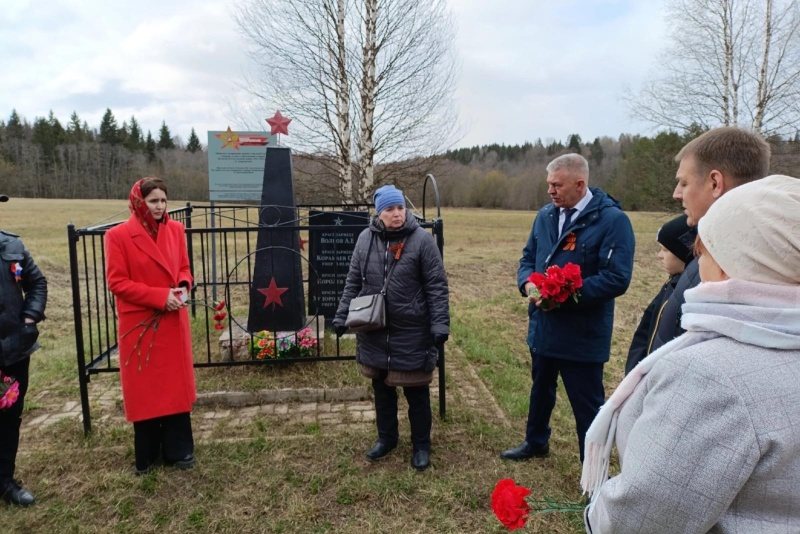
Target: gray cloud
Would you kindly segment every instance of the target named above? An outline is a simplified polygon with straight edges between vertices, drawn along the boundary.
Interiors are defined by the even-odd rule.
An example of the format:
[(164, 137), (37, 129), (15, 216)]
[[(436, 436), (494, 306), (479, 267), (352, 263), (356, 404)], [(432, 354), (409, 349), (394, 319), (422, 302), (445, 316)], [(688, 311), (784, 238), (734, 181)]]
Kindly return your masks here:
[[(251, 102), (239, 87), (245, 71), (253, 68), (231, 16), (232, 3), (216, 0), (143, 0), (123, 2), (53, 0), (48, 2), (17, 0), (0, 11), (0, 116), (7, 116), (12, 107), (29, 120), (52, 111), (65, 122), (73, 110), (95, 127), (106, 108), (111, 108), (120, 123), (134, 114), (145, 129), (156, 130), (164, 119), (174, 133), (185, 138), (193, 126), (203, 140), (207, 129), (243, 128)], [(556, 2), (541, 0), (449, 0), (457, 27), (456, 49), (461, 67), (456, 93), (463, 135), (458, 144), (519, 143), (539, 137), (563, 139), (574, 131), (586, 139), (625, 132), (643, 132), (645, 127), (632, 121), (620, 98), (625, 86), (637, 87), (648, 70), (664, 36), (661, 1), (607, 0), (567, 0)], [(260, 124), (261, 116), (247, 122)]]

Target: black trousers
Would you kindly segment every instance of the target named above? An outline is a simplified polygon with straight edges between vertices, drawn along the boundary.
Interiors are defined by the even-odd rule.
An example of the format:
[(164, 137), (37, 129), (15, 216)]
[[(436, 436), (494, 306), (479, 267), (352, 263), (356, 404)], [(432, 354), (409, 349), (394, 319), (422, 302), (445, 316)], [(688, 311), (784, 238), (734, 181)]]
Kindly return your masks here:
[[(402, 387), (408, 403), (408, 414), (411, 430), (411, 438), (414, 452), (421, 450), (430, 451), (432, 419), (430, 401), (430, 392), (429, 385), (413, 387)], [(379, 440), (390, 446), (396, 445), (399, 439), (397, 412), (397, 391), (395, 387), (386, 385), (384, 381), (387, 375), (387, 371), (381, 371), (379, 377), (372, 380), (375, 400), (376, 422)]]
[(532, 353), (532, 385), (530, 394), (529, 409), (526, 430), (526, 441), (533, 446), (542, 447), (548, 443), (551, 431), (549, 422), (556, 400), (557, 378), (561, 375), (574, 415), (579, 444), (581, 462), (583, 462), (585, 434), (604, 401), (603, 372), (604, 363), (586, 363), (538, 356)]
[(19, 444), (21, 419), (24, 404), (24, 400), (28, 387), (30, 358), (26, 357), (20, 361), (7, 366), (0, 366), (0, 373), (14, 377), (19, 382), (19, 397), (12, 407), (0, 411), (0, 486), (12, 478), (15, 471), (15, 462)]
[(159, 417), (133, 423), (136, 469), (144, 470), (162, 460), (169, 465), (193, 454), (194, 448), (190, 412)]

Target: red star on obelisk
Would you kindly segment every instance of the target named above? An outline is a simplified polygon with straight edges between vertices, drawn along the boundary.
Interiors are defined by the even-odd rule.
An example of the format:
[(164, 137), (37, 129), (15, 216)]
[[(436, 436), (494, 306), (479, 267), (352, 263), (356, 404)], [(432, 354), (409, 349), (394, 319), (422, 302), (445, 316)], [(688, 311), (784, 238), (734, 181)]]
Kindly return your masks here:
[(305, 239), (301, 236), (299, 239), (300, 242), (299, 245), (301, 251), (305, 251), (305, 245), (308, 241), (308, 239)]
[(257, 291), (265, 295), (266, 299), (263, 307), (266, 308), (269, 304), (273, 304), (273, 310), (276, 303), (279, 306), (283, 307), (281, 295), (288, 290), (288, 287), (281, 288), (277, 286), (274, 276), (270, 280), (269, 286), (266, 288), (257, 289)]
[(267, 118), (266, 121), (270, 126), (272, 135), (281, 134), (288, 135), (288, 125), (293, 120), (281, 115), (280, 111), (276, 111), (275, 115), (271, 118)]

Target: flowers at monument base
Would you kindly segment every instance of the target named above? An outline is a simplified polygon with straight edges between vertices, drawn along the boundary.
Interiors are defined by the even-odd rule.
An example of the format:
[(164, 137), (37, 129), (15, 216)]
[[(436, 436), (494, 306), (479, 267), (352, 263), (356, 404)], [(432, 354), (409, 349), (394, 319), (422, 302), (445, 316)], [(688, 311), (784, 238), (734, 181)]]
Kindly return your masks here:
[(576, 502), (569, 502), (563, 503), (554, 501), (548, 498), (532, 499), (527, 498), (533, 493), (529, 488), (519, 485), (512, 479), (505, 478), (498, 481), (491, 495), (491, 507), (498, 520), (509, 530), (515, 530), (525, 527), (532, 509), (535, 514), (558, 512), (582, 513), (585, 507), (584, 503)]
[(318, 340), (309, 326), (294, 333), (286, 333), (275, 335), (269, 331), (263, 330), (252, 334), (250, 341), (250, 354), (256, 359), (281, 359), (314, 357), (317, 352)]
[(0, 374), (0, 410), (8, 409), (15, 404), (19, 397), (19, 384), (17, 380), (9, 375)]
[(530, 294), (541, 300), (540, 308), (545, 311), (555, 309), (571, 298), (577, 303), (580, 296), (579, 290), (583, 285), (580, 266), (573, 263), (567, 263), (562, 267), (555, 265), (548, 267), (544, 273), (532, 272), (528, 279), (535, 287)]

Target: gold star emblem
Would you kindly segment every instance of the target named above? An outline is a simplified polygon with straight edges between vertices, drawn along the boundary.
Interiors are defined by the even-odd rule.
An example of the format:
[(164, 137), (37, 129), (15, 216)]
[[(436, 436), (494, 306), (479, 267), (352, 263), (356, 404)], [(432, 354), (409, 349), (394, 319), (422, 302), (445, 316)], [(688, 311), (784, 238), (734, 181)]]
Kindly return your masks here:
[(239, 148), (239, 135), (231, 130), (230, 125), (226, 131), (215, 135), (219, 139), (222, 141), (222, 149), (230, 147), (236, 150), (240, 149)]

